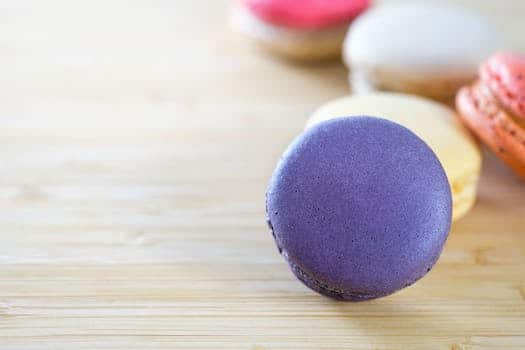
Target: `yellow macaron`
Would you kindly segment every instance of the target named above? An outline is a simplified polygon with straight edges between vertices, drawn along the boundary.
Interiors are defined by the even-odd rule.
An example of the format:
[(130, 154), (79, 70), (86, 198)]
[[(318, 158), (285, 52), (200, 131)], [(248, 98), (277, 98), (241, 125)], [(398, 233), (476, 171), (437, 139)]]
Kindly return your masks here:
[(372, 115), (384, 118), (406, 127), (412, 131), (427, 143), (439, 158), (449, 179), (453, 198), (453, 219), (456, 220), (465, 215), (475, 203), (478, 181), (481, 168), (482, 158), (479, 146), (470, 135), (458, 121), (453, 110), (442, 104), (420, 97), (397, 93), (371, 93), (371, 94), (348, 96), (327, 103), (314, 112), (307, 124), (308, 127), (325, 120), (346, 116), (365, 115)]

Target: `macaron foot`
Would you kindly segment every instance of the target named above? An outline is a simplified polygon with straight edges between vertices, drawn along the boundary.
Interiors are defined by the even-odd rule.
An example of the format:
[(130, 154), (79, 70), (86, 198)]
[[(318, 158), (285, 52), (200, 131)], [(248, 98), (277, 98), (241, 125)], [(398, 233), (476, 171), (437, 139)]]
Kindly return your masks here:
[(342, 301), (351, 301), (356, 302), (369, 300), (377, 298), (383, 295), (373, 295), (364, 293), (345, 291), (332, 287), (328, 285), (317, 280), (309, 275), (296, 264), (289, 260), (284, 253), (283, 255), (289, 264), (292, 272), (295, 276), (309, 288), (316, 292), (334, 299)]

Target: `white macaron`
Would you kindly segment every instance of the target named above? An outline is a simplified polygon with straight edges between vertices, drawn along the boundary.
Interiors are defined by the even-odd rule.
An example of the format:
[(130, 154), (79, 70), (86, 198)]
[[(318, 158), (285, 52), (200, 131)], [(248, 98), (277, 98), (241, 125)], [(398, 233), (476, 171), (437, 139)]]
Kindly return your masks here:
[(432, 3), (407, 2), (376, 7), (358, 18), (351, 26), (344, 43), (344, 59), (350, 71), (350, 83), (354, 93), (369, 92), (374, 89), (397, 91), (421, 95), (443, 101), (449, 102), (461, 86), (475, 79), (479, 63), (502, 46), (501, 38), (491, 25), (481, 17), (464, 9)]

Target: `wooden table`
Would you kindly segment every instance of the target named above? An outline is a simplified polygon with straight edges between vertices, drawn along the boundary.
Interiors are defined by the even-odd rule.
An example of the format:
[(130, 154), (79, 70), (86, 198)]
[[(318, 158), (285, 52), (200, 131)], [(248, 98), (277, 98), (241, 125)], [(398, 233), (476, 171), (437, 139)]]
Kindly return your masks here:
[[(455, 226), (436, 269), (417, 284), (388, 298), (357, 304), (335, 302), (316, 295), (294, 279), (275, 247), (264, 221), (264, 189), (277, 158), (317, 105), (347, 92), (345, 69), (339, 63), (325, 66), (293, 66), (263, 55), (227, 29), (227, 1), (183, 0), (127, 1), (3, 0), (0, 7), (0, 349), (344, 349), (525, 349), (525, 186), (492, 156), (486, 158), (477, 207)], [(525, 5), (523, 1), (462, 0), (499, 24), (513, 47), (525, 51)]]

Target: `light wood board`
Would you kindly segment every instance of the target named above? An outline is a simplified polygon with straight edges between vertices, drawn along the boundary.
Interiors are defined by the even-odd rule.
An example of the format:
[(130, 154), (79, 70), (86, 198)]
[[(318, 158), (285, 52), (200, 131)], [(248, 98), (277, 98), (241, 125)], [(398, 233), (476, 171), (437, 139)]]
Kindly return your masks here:
[[(335, 302), (316, 295), (294, 279), (275, 247), (264, 219), (264, 191), (275, 162), (287, 143), (301, 130), (308, 116), (318, 104), (347, 93), (346, 72), (342, 65), (294, 66), (266, 56), (229, 31), (227, 1), (181, 0), (0, 1), (0, 350), (62, 349), (465, 349), (525, 349), (525, 186), (492, 156), (486, 158), (477, 206), (467, 217), (455, 224), (443, 255), (433, 271), (417, 284), (388, 298), (357, 304)], [(525, 52), (525, 1), (464, 0), (458, 2), (482, 12), (504, 32), (511, 47)]]

